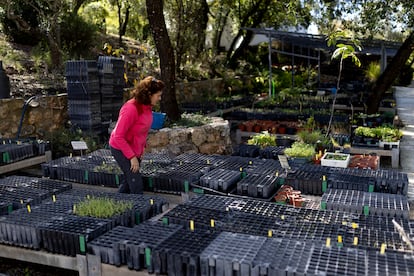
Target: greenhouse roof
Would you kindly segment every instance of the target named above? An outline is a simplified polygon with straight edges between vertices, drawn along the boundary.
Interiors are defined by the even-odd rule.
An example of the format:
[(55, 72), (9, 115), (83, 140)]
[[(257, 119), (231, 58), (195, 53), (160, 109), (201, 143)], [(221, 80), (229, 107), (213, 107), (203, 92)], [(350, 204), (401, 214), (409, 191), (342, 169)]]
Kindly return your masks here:
[[(241, 28), (245, 30), (252, 31), (256, 35), (252, 43), (256, 45), (263, 42), (268, 42), (270, 37), (273, 41), (277, 41), (287, 45), (293, 45), (305, 48), (310, 48), (329, 51), (335, 49), (332, 47), (327, 47), (327, 37), (324, 35), (317, 35), (305, 33), (295, 32), (278, 31), (271, 28)], [(390, 41), (374, 39), (361, 39), (362, 49), (360, 53), (371, 55), (381, 55), (384, 50), (387, 56), (394, 56), (400, 47), (402, 43)]]

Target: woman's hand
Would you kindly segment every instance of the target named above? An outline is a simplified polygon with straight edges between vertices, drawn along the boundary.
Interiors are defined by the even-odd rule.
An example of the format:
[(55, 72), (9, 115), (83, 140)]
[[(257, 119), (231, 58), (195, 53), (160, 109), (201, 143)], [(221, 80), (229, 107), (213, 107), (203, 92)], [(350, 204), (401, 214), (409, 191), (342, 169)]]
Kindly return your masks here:
[(134, 157), (130, 160), (131, 164), (131, 170), (134, 174), (135, 173), (139, 172), (139, 161), (137, 157)]

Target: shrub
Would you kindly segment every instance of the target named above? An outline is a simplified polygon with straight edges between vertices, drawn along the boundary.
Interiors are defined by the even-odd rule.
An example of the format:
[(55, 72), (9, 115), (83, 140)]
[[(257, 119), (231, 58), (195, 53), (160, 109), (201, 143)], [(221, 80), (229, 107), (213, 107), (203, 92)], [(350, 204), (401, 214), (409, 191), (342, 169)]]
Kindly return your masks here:
[(82, 132), (82, 130), (77, 128), (68, 128), (62, 127), (45, 135), (45, 140), (49, 141), (51, 149), (53, 156), (53, 160), (60, 157), (69, 156), (72, 152), (71, 141), (85, 141), (89, 149), (84, 153), (88, 153), (96, 150), (99, 148), (103, 148), (103, 145), (97, 145), (99, 140), (96, 136)]
[(62, 48), (66, 50), (67, 53), (69, 53), (69, 58), (77, 59), (82, 57), (83, 58), (89, 58), (90, 50), (96, 43), (95, 39), (96, 35), (98, 29), (96, 25), (87, 22), (79, 16), (75, 14), (70, 14), (63, 18), (61, 25), (61, 34)]
[[(26, 45), (35, 45), (41, 41), (41, 36), (39, 32), (33, 31), (27, 32), (19, 29), (14, 21), (7, 18), (5, 14), (2, 14), (1, 21), (3, 27), (3, 31), (10, 40), (14, 42), (19, 43)], [(40, 24), (39, 19), (39, 15), (37, 11), (29, 4), (24, 1), (11, 1), (9, 8), (12, 13), (22, 18), (29, 24), (31, 30), (36, 30)]]
[(276, 146), (276, 136), (272, 135), (267, 132), (263, 132), (263, 133), (253, 135), (248, 141), (248, 144), (251, 145), (256, 145), (262, 147), (260, 148), (264, 148), (270, 146)]
[(284, 154), (290, 157), (307, 158), (312, 159), (315, 154), (315, 147), (312, 145), (301, 142), (294, 142), (290, 148), (285, 149)]

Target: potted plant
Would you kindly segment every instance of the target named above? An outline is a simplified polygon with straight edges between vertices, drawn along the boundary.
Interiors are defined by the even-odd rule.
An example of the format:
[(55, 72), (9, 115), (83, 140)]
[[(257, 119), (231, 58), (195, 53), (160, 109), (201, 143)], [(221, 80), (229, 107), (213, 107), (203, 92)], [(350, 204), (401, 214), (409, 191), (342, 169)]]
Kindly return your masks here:
[(315, 154), (315, 147), (316, 146), (298, 141), (292, 144), (290, 148), (285, 149), (284, 154), (292, 161), (296, 163), (305, 163), (310, 162), (313, 158)]
[(262, 132), (263, 133), (252, 135), (251, 138), (246, 142), (250, 145), (256, 145), (262, 148), (264, 148), (270, 146), (276, 146), (276, 136), (274, 135), (272, 135), (268, 132), (266, 131)]
[(374, 145), (377, 145), (379, 139), (377, 138), (378, 132), (373, 128), (362, 126), (358, 126), (354, 131), (355, 136), (354, 137), (354, 144)]
[(321, 159), (321, 165), (324, 166), (336, 167), (347, 168), (349, 164), (350, 160), (350, 154), (338, 153), (326, 152)]
[(391, 127), (383, 126), (385, 127), (377, 127), (378, 131), (379, 139), (379, 147), (386, 149), (397, 148), (399, 147), (399, 143), (403, 135), (402, 131), (399, 129)]

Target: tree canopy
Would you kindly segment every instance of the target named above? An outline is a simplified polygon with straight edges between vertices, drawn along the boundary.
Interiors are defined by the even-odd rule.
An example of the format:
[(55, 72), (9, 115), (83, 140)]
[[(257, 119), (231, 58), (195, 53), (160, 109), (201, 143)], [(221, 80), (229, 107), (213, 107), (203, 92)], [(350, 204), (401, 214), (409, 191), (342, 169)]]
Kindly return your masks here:
[[(95, 32), (115, 32), (119, 38), (117, 47), (123, 48), (123, 37), (127, 36), (142, 42), (149, 43), (155, 48), (159, 58), (158, 66), (161, 75), (169, 84), (166, 93), (170, 103), (163, 106), (176, 106), (173, 83), (179, 80), (203, 79), (224, 76), (230, 71), (243, 69), (252, 70), (252, 66), (243, 67), (239, 66), (245, 59), (248, 63), (257, 54), (249, 45), (254, 34), (242, 28), (272, 28), (276, 30), (305, 31), (311, 23), (317, 27), (320, 33), (327, 35), (339, 27), (350, 32), (357, 38), (375, 38), (400, 41), (405, 43), (374, 86), (376, 92), (371, 97), (369, 112), (375, 112), (381, 97), (393, 82), (401, 69), (410, 59), (413, 50), (414, 2), (410, 0), (315, 0), (308, 1), (296, 0), (205, 0), (149, 1), (140, 0), (132, 1), (105, 0), (0, 0), (0, 14), (3, 30), (11, 28), (32, 37), (34, 43), (41, 41), (46, 45), (45, 50), (50, 51), (52, 67), (61, 70), (65, 58), (85, 57), (85, 50), (89, 49)], [(172, 118), (178, 118), (178, 108), (174, 107), (169, 111)], [(164, 31), (158, 31), (162, 25)]]

